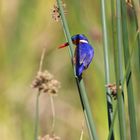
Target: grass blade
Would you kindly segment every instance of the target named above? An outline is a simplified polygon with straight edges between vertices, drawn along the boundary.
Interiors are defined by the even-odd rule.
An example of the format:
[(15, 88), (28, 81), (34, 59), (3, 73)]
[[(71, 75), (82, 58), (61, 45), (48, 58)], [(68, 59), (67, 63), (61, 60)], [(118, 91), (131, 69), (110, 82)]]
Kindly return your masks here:
[[(105, 82), (107, 86), (110, 82), (110, 77), (109, 62), (109, 57), (108, 44), (108, 40), (107, 29), (106, 20), (106, 16), (105, 1), (103, 0), (101, 0), (101, 6), (102, 22), (103, 37), (104, 49), (104, 55), (105, 71), (105, 77), (106, 81)], [(111, 125), (112, 120), (113, 112), (112, 102), (111, 93), (109, 89), (107, 88), (106, 87), (106, 92), (107, 106), (108, 114), (108, 118), (109, 130)], [(114, 140), (114, 135), (112, 132), (111, 139), (112, 140)]]
[[(113, 105), (115, 106), (114, 109), (115, 107), (114, 111), (111, 124), (109, 133), (108, 138), (107, 140), (110, 140), (111, 138), (111, 136), (112, 134), (115, 121), (118, 108), (118, 105), (117, 104)], [(129, 73), (128, 65), (132, 57), (133, 51), (134, 53), (134, 48), (133, 48), (129, 58), (128, 59), (126, 70), (122, 81), (122, 89), (123, 89), (125, 82), (127, 79), (128, 71)]]
[(115, 107), (113, 115), (112, 120), (110, 127), (109, 136), (108, 134), (108, 139), (106, 140), (111, 140), (112, 136), (113, 130), (114, 125), (117, 114), (118, 107), (116, 103), (115, 106)]
[[(126, 11), (126, 5), (124, 0), (122, 0), (122, 4), (121, 8), (122, 12), (122, 26), (123, 32), (122, 30), (123, 40), (124, 52), (125, 68), (127, 69), (126, 82), (127, 89), (128, 103), (129, 114), (130, 124), (131, 136), (131, 140), (137, 140), (137, 133), (136, 120), (136, 116), (134, 102), (133, 89), (132, 82), (131, 65), (129, 60), (128, 62), (128, 58), (130, 58), (129, 46), (128, 35), (127, 26)], [(128, 70), (127, 68), (127, 64), (128, 66)]]
[(123, 75), (122, 66), (123, 59), (122, 58), (122, 49), (121, 51), (122, 45), (122, 40), (121, 36), (122, 38), (121, 29), (121, 2), (122, 1), (118, 0), (116, 2), (116, 17), (117, 15), (116, 21), (117, 33), (116, 31), (117, 35), (117, 45), (115, 45), (115, 57), (116, 61), (115, 66), (116, 82), (117, 90), (117, 97), (118, 111), (119, 127), (120, 135), (120, 139), (122, 140), (126, 140), (126, 136), (125, 119), (124, 106), (122, 93), (123, 93), (122, 89), (119, 88), (121, 83), (122, 86)]
[(35, 120), (35, 125), (34, 136), (34, 140), (38, 140), (38, 132), (39, 118), (39, 103), (40, 91), (37, 93), (36, 100), (36, 104), (35, 117), (36, 117)]
[[(139, 73), (140, 71), (140, 29), (138, 19), (139, 14), (136, 9), (135, 5), (134, 0), (131, 0), (133, 10), (134, 14), (134, 20), (137, 34), (136, 38), (137, 38), (138, 54), (138, 58), (139, 68)], [(137, 13), (138, 13), (138, 14), (137, 15)]]

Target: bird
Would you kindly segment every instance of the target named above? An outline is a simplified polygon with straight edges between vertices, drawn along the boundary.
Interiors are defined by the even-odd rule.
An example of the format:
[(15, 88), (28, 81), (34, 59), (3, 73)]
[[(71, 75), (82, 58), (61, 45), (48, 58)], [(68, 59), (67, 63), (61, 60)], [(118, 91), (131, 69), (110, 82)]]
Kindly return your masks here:
[[(75, 66), (76, 72), (76, 76), (78, 77), (82, 77), (82, 75), (83, 71), (87, 69), (89, 66), (94, 56), (94, 49), (89, 42), (86, 36), (82, 34), (77, 34), (71, 37), (72, 43), (76, 46), (74, 54), (73, 63)], [(59, 48), (63, 48), (69, 45), (69, 43), (67, 42), (59, 46)]]

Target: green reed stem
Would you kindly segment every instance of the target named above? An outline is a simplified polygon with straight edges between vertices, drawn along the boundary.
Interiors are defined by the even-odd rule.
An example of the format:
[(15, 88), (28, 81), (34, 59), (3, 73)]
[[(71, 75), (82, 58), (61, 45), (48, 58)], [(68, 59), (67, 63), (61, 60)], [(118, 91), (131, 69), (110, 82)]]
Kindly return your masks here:
[(117, 95), (118, 112), (119, 125), (120, 137), (121, 140), (126, 140), (126, 134), (125, 117), (124, 106), (122, 93), (123, 93), (122, 89), (120, 89), (120, 84), (122, 85), (123, 76), (123, 72), (122, 69), (123, 71), (122, 62), (123, 62), (122, 55), (122, 35), (121, 31), (122, 33), (121, 26), (121, 2), (122, 1), (118, 0), (116, 2), (116, 12), (117, 20), (116, 18), (117, 34), (117, 44), (115, 54), (116, 60), (116, 64), (114, 65), (116, 65), (115, 69), (116, 77)]
[(139, 73), (140, 71), (140, 29), (138, 20), (138, 16), (140, 16), (138, 12), (138, 15), (136, 9), (134, 2), (134, 0), (131, 0), (132, 4), (133, 8), (132, 6), (134, 13), (134, 20), (137, 34), (136, 38), (137, 38), (138, 54), (138, 58), (139, 66)]
[[(117, 104), (113, 105), (115, 106), (114, 109), (115, 107), (114, 111), (111, 124), (109, 133), (108, 138), (107, 140), (111, 140), (111, 133), (112, 135), (114, 125), (117, 112), (118, 108)], [(134, 48), (133, 46), (130, 57), (128, 59), (126, 68), (122, 82), (122, 86), (121, 84), (122, 88), (123, 89), (126, 79), (127, 81), (127, 76), (129, 72), (129, 71), (128, 67), (129, 69), (129, 64), (133, 54), (135, 46)]]
[(77, 86), (78, 89), (81, 102), (85, 116), (85, 117), (91, 140), (97, 140), (97, 136), (95, 126), (94, 124), (92, 115), (91, 110), (89, 104), (89, 103), (85, 89), (85, 88), (84, 84), (83, 79), (78, 79), (80, 78), (76, 76), (75, 67), (73, 64), (73, 60), (72, 62), (74, 55), (73, 46), (72, 42), (71, 37), (67, 23), (64, 13), (62, 5), (62, 1), (61, 0), (57, 0), (57, 2), (59, 10), (61, 16), (62, 26), (67, 40), (69, 44), (69, 53), (70, 55), (73, 68), (74, 76), (76, 80)]
[[(109, 57), (108, 42), (107, 28), (106, 21), (106, 16), (105, 1), (103, 0), (101, 0), (101, 8), (102, 20), (102, 24), (103, 38), (104, 54), (104, 58), (105, 74), (105, 83), (107, 86), (110, 82), (110, 76), (109, 61)], [(108, 118), (109, 130), (111, 125), (112, 120), (113, 112), (112, 102), (111, 93), (109, 89), (107, 88), (106, 87), (106, 92), (107, 106), (108, 114)], [(114, 135), (112, 132), (111, 139), (112, 140), (114, 140)]]
[(108, 134), (108, 139), (106, 140), (113, 140), (111, 139), (112, 137), (113, 129), (116, 117), (118, 108), (118, 105), (116, 104), (114, 105), (115, 107), (113, 115), (112, 120), (110, 127), (109, 136)]
[(53, 95), (50, 94), (49, 96), (50, 96), (51, 107), (52, 113), (52, 121), (51, 134), (53, 135), (54, 134), (55, 120), (55, 109), (54, 102)]
[(128, 97), (128, 106), (129, 114), (131, 135), (131, 140), (137, 140), (137, 134), (136, 119), (136, 115), (134, 101), (134, 96), (132, 82), (132, 76), (131, 67), (130, 60), (128, 63), (128, 58), (130, 58), (129, 46), (128, 35), (127, 25), (126, 12), (126, 7), (125, 0), (122, 0), (122, 4), (121, 8), (122, 12), (122, 28), (123, 32), (122, 30), (123, 39), (124, 53), (125, 67), (127, 70), (127, 66), (128, 64), (128, 68), (126, 78), (126, 82)]
[(38, 129), (39, 123), (39, 102), (40, 92), (39, 90), (36, 97), (36, 101), (35, 114), (35, 123), (34, 136), (34, 140), (38, 140), (38, 131), (39, 127)]

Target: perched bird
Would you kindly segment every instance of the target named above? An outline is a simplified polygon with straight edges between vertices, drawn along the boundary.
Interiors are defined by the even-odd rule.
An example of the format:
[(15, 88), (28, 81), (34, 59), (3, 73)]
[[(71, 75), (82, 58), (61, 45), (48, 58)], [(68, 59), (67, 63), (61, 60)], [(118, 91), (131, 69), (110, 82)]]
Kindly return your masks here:
[[(76, 68), (76, 74), (78, 77), (82, 76), (82, 72), (86, 69), (87, 69), (93, 58), (94, 54), (94, 50), (93, 48), (89, 43), (88, 39), (82, 34), (79, 34), (75, 35), (71, 37), (73, 44), (77, 45), (76, 46), (74, 55), (73, 62)], [(68, 43), (69, 42), (65, 43), (60, 46), (59, 47), (59, 48), (63, 48), (69, 45)]]

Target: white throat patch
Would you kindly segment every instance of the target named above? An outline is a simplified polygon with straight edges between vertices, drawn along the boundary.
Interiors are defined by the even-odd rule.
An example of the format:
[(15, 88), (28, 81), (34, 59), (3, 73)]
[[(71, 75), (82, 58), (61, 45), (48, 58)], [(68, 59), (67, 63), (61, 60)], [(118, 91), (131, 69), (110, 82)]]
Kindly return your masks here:
[(88, 41), (86, 40), (79, 40), (80, 43), (88, 43)]

